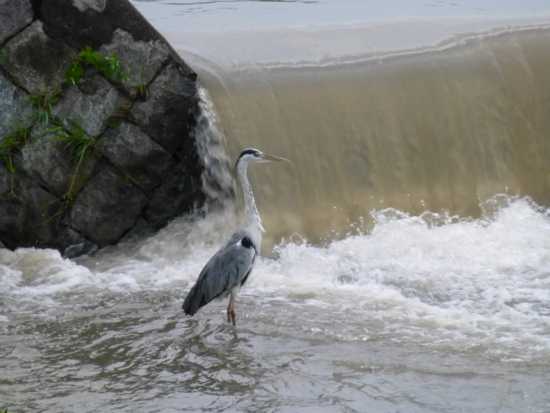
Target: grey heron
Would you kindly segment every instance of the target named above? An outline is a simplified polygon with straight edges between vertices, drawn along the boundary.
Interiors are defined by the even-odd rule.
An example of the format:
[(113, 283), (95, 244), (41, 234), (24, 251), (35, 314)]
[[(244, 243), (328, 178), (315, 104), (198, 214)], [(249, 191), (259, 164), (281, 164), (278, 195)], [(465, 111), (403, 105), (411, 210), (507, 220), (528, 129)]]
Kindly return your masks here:
[(259, 163), (272, 161), (287, 162), (287, 159), (265, 154), (255, 149), (248, 149), (243, 151), (240, 155), (235, 166), (241, 183), (244, 200), (244, 218), (242, 223), (233, 234), (227, 243), (206, 263), (197, 280), (185, 299), (182, 307), (186, 315), (193, 315), (202, 307), (216, 298), (224, 298), (230, 295), (229, 304), (227, 310), (227, 318), (235, 327), (236, 323), (235, 300), (240, 289), (248, 279), (260, 250), (263, 228), (256, 206), (252, 189), (247, 177), (247, 168), (250, 163)]

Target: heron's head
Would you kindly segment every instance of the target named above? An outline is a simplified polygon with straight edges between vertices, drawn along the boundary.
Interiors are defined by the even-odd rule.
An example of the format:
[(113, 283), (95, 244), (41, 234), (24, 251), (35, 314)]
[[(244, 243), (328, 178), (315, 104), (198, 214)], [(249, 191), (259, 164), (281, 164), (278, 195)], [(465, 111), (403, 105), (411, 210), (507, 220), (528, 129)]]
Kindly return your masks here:
[(269, 155), (265, 154), (258, 150), (249, 148), (242, 152), (238, 159), (237, 164), (244, 163), (258, 163), (274, 161), (281, 162), (288, 162), (289, 160), (279, 157)]

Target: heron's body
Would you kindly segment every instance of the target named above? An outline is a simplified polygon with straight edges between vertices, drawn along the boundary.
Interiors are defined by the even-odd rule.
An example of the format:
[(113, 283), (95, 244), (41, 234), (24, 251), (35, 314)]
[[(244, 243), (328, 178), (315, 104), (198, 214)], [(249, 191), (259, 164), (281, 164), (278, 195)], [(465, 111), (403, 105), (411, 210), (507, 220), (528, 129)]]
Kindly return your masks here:
[(247, 149), (241, 153), (236, 165), (243, 191), (245, 209), (243, 222), (228, 241), (206, 264), (200, 274), (195, 284), (187, 296), (182, 307), (187, 315), (193, 315), (202, 307), (216, 298), (223, 298), (231, 295), (227, 311), (228, 319), (235, 325), (235, 312), (234, 305), (236, 296), (239, 290), (246, 282), (253, 268), (260, 249), (263, 229), (246, 172), (249, 163), (272, 161), (286, 161), (286, 159), (270, 156), (253, 149)]

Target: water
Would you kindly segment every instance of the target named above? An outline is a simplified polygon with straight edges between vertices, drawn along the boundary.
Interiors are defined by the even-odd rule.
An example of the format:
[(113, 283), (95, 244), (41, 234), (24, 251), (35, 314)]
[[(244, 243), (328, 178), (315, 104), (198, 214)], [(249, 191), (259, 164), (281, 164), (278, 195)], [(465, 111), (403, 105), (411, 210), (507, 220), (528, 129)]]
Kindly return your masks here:
[(62, 259), (56, 251), (24, 249), (13, 252), (1, 249), (0, 367), (3, 373), (0, 382), (2, 403), (13, 411), (142, 411), (312, 411), (443, 412), (546, 411), (550, 408), (550, 319), (550, 211), (524, 198), (500, 196), (483, 205), (484, 218), (464, 220), (427, 213), (417, 218), (389, 208), (373, 214), (376, 224), (372, 231), (317, 247), (295, 238), (276, 247), (278, 259), (262, 258), (237, 303), (238, 323), (236, 329), (225, 323), (225, 302), (213, 302), (192, 319), (183, 317), (180, 305), (205, 261), (228, 234), (232, 217), (212, 214), (202, 219), (181, 219), (149, 239), (109, 248), (74, 262)]
[[(53, 250), (0, 250), (0, 407), (12, 412), (206, 412), (550, 412), (550, 224), (548, 162), (550, 58), (548, 26), (550, 9), (542, 2), (483, 2), (436, 2), (362, 2), (134, 2), (199, 72), (202, 112), (196, 131), (201, 159), (209, 168), (202, 181), (210, 203), (205, 215), (180, 218), (150, 238), (129, 241), (74, 260), (64, 260)], [(287, 165), (251, 165), (250, 176), (267, 233), (257, 267), (237, 300), (237, 328), (226, 323), (226, 301), (212, 302), (193, 317), (185, 317), (180, 306), (202, 267), (238, 224), (240, 205), (231, 205), (232, 185), (229, 175), (233, 161), (244, 146), (292, 159)]]
[[(335, 232), (346, 233), (348, 225), (365, 216), (363, 211), (391, 207), (417, 215), (425, 211), (480, 217), (479, 201), (504, 193), (529, 196), (541, 205), (550, 205), (550, 118), (548, 112), (550, 73), (550, 9), (541, 2), (484, 3), (486, 10), (476, 10), (470, 2), (442, 3), (442, 7), (431, 7), (419, 2), (397, 2), (393, 16), (378, 2), (372, 1), (356, 7), (354, 2), (291, 3), (269, 2), (231, 2), (230, 10), (227, 2), (199, 3), (188, 14), (174, 17), (172, 26), (162, 13), (185, 6), (163, 3), (138, 3), (140, 11), (145, 12), (198, 73), (200, 82), (210, 91), (230, 158), (235, 159), (243, 148), (253, 147), (293, 160), (283, 168), (268, 166), (250, 171), (263, 222), (271, 228), (264, 239), (267, 250), (295, 231), (314, 242), (333, 238)], [(324, 16), (305, 19), (304, 8), (309, 8)], [(265, 29), (257, 28), (262, 19), (261, 10), (268, 16)], [(297, 15), (289, 20), (284, 17), (293, 9)]]

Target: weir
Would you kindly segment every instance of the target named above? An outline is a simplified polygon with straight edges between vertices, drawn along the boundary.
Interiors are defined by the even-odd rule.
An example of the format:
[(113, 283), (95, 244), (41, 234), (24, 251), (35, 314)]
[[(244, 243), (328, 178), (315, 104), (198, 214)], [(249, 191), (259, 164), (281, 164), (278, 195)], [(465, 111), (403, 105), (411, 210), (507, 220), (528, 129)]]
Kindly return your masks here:
[(214, 61), (196, 55), (189, 60), (199, 73), (200, 81), (210, 90), (231, 159), (244, 147), (254, 147), (292, 159), (288, 168), (250, 168), (251, 180), (258, 199), (258, 206), (272, 243), (296, 233), (315, 241), (349, 233), (351, 222), (364, 229), (371, 228), (370, 212), (390, 207), (414, 214), (429, 211), (474, 218), (480, 216), (480, 203), (500, 193), (532, 197), (539, 205), (550, 205), (549, 177), (550, 95), (550, 30), (541, 28), (478, 34), (470, 39), (446, 43), (427, 50), (381, 55), (343, 56), (315, 64), (309, 62), (233, 64), (227, 61)]

